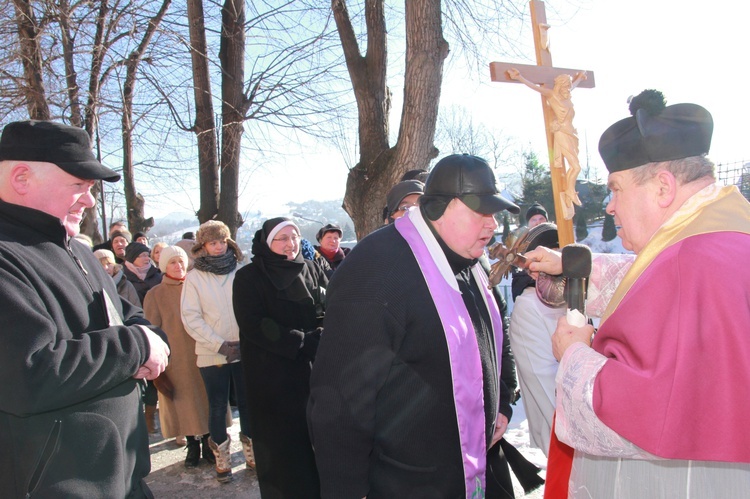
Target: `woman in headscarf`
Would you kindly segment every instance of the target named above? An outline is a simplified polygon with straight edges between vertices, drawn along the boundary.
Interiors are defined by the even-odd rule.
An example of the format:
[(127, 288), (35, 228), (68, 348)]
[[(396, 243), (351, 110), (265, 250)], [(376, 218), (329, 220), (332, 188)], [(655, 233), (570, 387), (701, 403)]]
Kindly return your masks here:
[(150, 249), (144, 244), (137, 242), (132, 242), (126, 247), (125, 254), (125, 259), (123, 271), (126, 278), (132, 283), (136, 290), (141, 303), (143, 303), (146, 293), (152, 288), (161, 282), (162, 276), (161, 272), (152, 263), (150, 256)]
[(309, 394), (310, 372), (322, 331), (326, 277), (322, 269), (312, 261), (304, 259), (300, 252), (300, 230), (289, 218), (274, 218), (266, 221), (255, 234), (252, 249), (254, 255), (251, 263), (237, 272), (234, 285), (233, 304), (240, 331), (240, 339), (251, 422), (254, 434), (258, 480), (263, 498), (312, 499), (320, 497), (320, 484), (306, 422), (306, 407)]
[(230, 446), (231, 440), (226, 430), (225, 417), (228, 406), (230, 386), (234, 386), (235, 398), (240, 418), (241, 431), (240, 436), (247, 467), (253, 469), (255, 465), (241, 363), (239, 345), (239, 331), (232, 307), (232, 288), (238, 263), (243, 257), (240, 249), (230, 237), (230, 230), (223, 222), (211, 220), (200, 226), (192, 252), (195, 257), (193, 270), (188, 273), (183, 288), (181, 299), (182, 321), (188, 334), (196, 340), (197, 364), (204, 382), (209, 404), (209, 445), (216, 458), (216, 479), (223, 483), (232, 480), (232, 472)]
[(162, 282), (147, 293), (143, 306), (146, 318), (153, 324), (164, 330), (168, 337), (171, 352), (169, 366), (156, 381), (156, 385), (159, 390), (159, 413), (162, 436), (166, 438), (187, 436), (187, 456), (185, 460), (185, 466), (190, 468), (198, 465), (201, 453), (201, 439), (203, 443), (203, 457), (211, 463), (215, 463), (215, 459), (208, 445), (208, 404), (205, 388), (196, 361), (195, 340), (187, 334), (182, 323), (180, 309), (180, 298), (187, 271), (188, 256), (181, 247), (165, 245), (161, 250), (160, 269), (164, 275)]

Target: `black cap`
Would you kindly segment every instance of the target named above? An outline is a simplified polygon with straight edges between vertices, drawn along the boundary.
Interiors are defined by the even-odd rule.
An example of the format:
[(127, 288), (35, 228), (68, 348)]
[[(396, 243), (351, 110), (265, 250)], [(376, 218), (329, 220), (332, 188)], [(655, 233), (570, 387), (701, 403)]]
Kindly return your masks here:
[(338, 225), (334, 224), (328, 224), (320, 228), (316, 236), (317, 241), (320, 242), (324, 235), (329, 232), (333, 231), (338, 232), (340, 237), (344, 236), (342, 230)]
[(102, 180), (113, 182), (120, 180), (120, 175), (100, 163), (93, 155), (89, 137), (84, 129), (55, 122), (30, 120), (9, 123), (3, 130), (0, 140), (0, 160), (7, 160), (45, 162), (54, 164), (66, 172), (80, 179), (95, 180)]
[(387, 195), (387, 204), (388, 216), (394, 213), (398, 208), (400, 204), (406, 196), (413, 194), (424, 194), (424, 185), (421, 181), (415, 180), (406, 180), (400, 182), (390, 189)]
[(141, 243), (137, 242), (130, 242), (126, 248), (125, 253), (125, 260), (132, 263), (142, 254), (145, 252), (150, 254), (150, 249), (145, 245)]
[(529, 220), (534, 216), (538, 214), (544, 215), (545, 219), (549, 219), (548, 214), (544, 206), (537, 202), (533, 203), (526, 212), (525, 217), (526, 224), (528, 224)]
[(476, 156), (465, 154), (454, 154), (441, 159), (435, 166), (428, 177), (425, 186), (425, 192), (420, 201), (426, 215), (432, 220), (440, 218), (448, 204), (453, 198), (458, 198), (471, 209), (479, 213), (489, 215), (505, 210), (515, 214), (520, 213), (520, 208), (510, 201), (502, 197), (497, 187), (494, 173), (485, 160)]
[(689, 103), (667, 106), (662, 93), (655, 90), (646, 90), (631, 100), (630, 110), (633, 116), (616, 122), (603, 133), (599, 143), (600, 154), (607, 168), (610, 173), (631, 169), (649, 163), (674, 160), (707, 154), (710, 148), (713, 128), (713, 121), (710, 113), (701, 106)]

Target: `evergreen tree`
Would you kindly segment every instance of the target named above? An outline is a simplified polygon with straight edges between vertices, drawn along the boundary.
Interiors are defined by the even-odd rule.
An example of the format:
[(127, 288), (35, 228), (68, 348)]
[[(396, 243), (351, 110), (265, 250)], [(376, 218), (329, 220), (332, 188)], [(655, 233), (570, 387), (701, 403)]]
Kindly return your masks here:
[(602, 232), (602, 241), (607, 242), (613, 240), (617, 235), (616, 228), (613, 215), (606, 214), (604, 220)]
[(538, 202), (544, 206), (548, 210), (550, 222), (555, 221), (554, 208), (554, 204), (550, 172), (548, 167), (540, 163), (534, 152), (528, 152), (523, 154), (525, 165), (522, 180), (522, 198), (520, 203), (522, 222), (524, 213), (534, 202)]
[(577, 241), (580, 241), (584, 239), (588, 236), (587, 222), (585, 216), (580, 212), (576, 217), (575, 232)]

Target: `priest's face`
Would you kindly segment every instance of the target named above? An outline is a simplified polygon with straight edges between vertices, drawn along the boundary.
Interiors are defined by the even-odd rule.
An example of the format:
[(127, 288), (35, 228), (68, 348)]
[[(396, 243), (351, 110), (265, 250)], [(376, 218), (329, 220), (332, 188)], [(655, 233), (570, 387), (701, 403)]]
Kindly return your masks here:
[(651, 178), (640, 184), (635, 182), (632, 169), (609, 174), (608, 186), (612, 193), (611, 199), (606, 208), (607, 213), (614, 216), (616, 226), (624, 248), (639, 253), (648, 242), (661, 225), (663, 213), (658, 204), (658, 186), (655, 178)]
[(493, 215), (487, 215), (479, 213), (471, 209), (458, 198), (454, 198), (448, 205), (443, 215), (433, 223), (436, 230), (448, 247), (460, 256), (470, 259), (477, 258), (483, 254), (484, 249), (493, 236), (498, 225)]

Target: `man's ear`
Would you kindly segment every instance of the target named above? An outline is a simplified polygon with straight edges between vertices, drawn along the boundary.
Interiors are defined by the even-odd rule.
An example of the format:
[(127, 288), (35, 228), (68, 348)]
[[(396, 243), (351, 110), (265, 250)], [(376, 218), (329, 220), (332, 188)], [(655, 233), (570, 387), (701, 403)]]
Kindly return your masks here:
[(677, 181), (674, 175), (669, 170), (661, 170), (656, 174), (655, 179), (657, 190), (657, 201), (660, 207), (663, 208), (669, 207), (675, 199), (677, 192)]
[(9, 177), (10, 184), (14, 191), (19, 195), (24, 195), (28, 193), (31, 185), (31, 181), (34, 173), (29, 165), (23, 162), (19, 162), (12, 166)]

